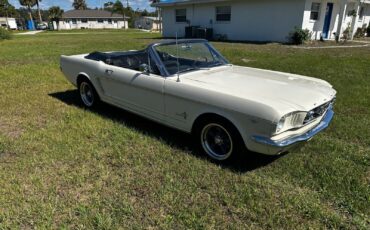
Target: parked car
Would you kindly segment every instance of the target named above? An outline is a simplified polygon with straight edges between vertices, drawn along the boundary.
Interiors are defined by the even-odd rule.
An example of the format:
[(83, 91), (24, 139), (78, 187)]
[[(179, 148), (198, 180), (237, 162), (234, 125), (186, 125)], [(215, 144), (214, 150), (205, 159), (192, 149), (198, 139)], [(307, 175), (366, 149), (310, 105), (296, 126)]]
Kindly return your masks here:
[(48, 28), (48, 23), (44, 22), (40, 22), (42, 23), (38, 23), (37, 26), (37, 30), (47, 30)]
[(78, 87), (81, 100), (86, 107), (94, 107), (100, 100), (140, 115), (165, 125), (193, 134), (197, 142), (204, 152), (213, 159), (223, 161), (236, 154), (250, 151), (273, 155), (283, 153), (308, 140), (328, 126), (333, 117), (333, 108), (336, 92), (330, 84), (323, 80), (292, 74), (232, 65), (206, 40), (190, 40), (166, 41), (149, 45), (145, 50), (121, 52), (98, 52), (69, 56), (61, 56), (61, 69), (69, 81)]

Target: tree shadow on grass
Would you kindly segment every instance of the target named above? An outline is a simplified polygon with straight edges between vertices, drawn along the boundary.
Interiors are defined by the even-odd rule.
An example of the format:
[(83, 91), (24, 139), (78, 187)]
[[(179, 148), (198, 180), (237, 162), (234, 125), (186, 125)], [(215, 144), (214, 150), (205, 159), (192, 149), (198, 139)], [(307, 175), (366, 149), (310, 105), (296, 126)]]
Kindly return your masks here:
[[(162, 125), (121, 109), (105, 103), (102, 103), (99, 107), (89, 110), (92, 112), (104, 117), (118, 122), (129, 128), (132, 128), (144, 134), (158, 139), (163, 141), (170, 146), (180, 149), (197, 157), (202, 159), (212, 161), (198, 150), (190, 134), (185, 133)], [(280, 158), (280, 156), (268, 156), (251, 152), (246, 153), (236, 159), (228, 162), (223, 163), (213, 162), (224, 168), (225, 168), (238, 173), (245, 173), (265, 166)], [(68, 105), (74, 106), (83, 109), (85, 108), (79, 98), (78, 90), (69, 90), (69, 91), (53, 93), (48, 95), (55, 98)]]

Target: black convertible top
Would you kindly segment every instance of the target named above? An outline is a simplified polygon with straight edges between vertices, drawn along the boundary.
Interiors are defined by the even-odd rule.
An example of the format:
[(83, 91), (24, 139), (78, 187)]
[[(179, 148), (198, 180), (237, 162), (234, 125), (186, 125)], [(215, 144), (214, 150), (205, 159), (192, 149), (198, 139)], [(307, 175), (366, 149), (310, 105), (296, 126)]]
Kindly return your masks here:
[(125, 56), (138, 55), (142, 55), (146, 53), (146, 50), (142, 50), (138, 51), (134, 51), (118, 52), (103, 52), (95, 51), (91, 53), (84, 57), (87, 59), (98, 61), (102, 61), (107, 64), (111, 64), (111, 60), (121, 58)]

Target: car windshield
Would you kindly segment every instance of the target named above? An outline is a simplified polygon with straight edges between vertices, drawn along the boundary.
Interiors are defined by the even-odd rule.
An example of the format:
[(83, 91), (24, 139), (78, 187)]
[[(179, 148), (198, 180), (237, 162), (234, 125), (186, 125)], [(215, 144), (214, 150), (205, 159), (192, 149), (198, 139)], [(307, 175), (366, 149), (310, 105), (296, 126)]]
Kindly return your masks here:
[(202, 41), (198, 42), (181, 42), (176, 45), (176, 43), (172, 43), (160, 45), (156, 46), (155, 48), (160, 58), (169, 74), (172, 75), (179, 73), (182, 73), (195, 70), (206, 69), (213, 67), (224, 65), (228, 64), (227, 60), (218, 53), (209, 43)]

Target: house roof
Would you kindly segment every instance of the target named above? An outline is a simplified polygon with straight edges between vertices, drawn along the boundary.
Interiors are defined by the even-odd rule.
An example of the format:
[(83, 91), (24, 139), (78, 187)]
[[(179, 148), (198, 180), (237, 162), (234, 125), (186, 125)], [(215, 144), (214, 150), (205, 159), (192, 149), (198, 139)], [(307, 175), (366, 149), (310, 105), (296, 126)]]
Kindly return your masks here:
[[(76, 18), (101, 18), (114, 19), (118, 19), (116, 18), (122, 19), (123, 17), (122, 15), (114, 13), (112, 14), (111, 12), (103, 10), (71, 10), (63, 13), (63, 18), (67, 19)], [(125, 17), (125, 19), (128, 19), (130, 17)]]
[[(221, 2), (230, 1), (232, 0), (160, 0), (159, 2), (155, 3), (152, 4), (153, 7), (169, 6), (184, 5), (193, 4), (212, 3)], [(370, 3), (370, 0), (361, 0), (359, 1), (368, 4)], [(346, 0), (349, 2), (353, 2), (353, 0)]]
[(155, 21), (159, 21), (161, 20), (157, 17), (144, 16), (141, 18), (143, 18)]
[(154, 3), (152, 5), (153, 7), (170, 6), (183, 5), (194, 4), (209, 3), (220, 2), (231, 1), (229, 0), (161, 0), (160, 2)]

